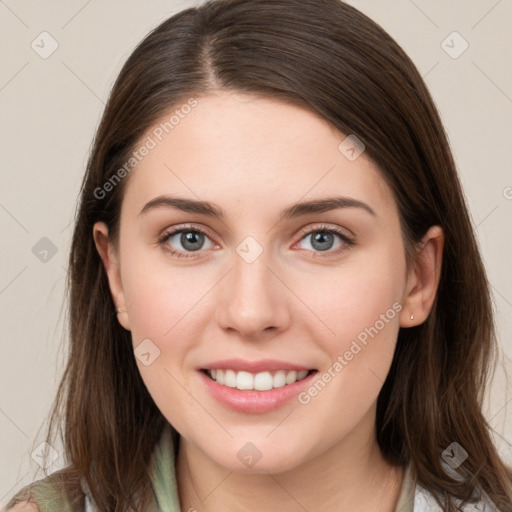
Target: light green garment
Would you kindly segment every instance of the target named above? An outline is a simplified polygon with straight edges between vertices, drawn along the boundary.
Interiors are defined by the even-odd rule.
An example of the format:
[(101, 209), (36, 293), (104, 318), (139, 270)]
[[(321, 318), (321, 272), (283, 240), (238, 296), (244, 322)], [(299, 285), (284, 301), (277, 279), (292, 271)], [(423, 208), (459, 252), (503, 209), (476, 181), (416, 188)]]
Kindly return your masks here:
[(405, 470), (401, 489), (397, 503), (397, 505), (394, 512), (414, 512), (415, 490), (415, 485), (413, 480), (411, 476), (411, 468), (409, 465)]
[[(154, 498), (143, 512), (180, 512), (177, 484), (176, 479), (174, 453), (170, 425), (167, 425), (155, 450), (152, 462), (152, 467)], [(87, 499), (83, 493), (77, 495), (81, 496), (73, 506), (69, 499), (58, 491), (58, 475), (62, 474), (62, 470), (31, 484), (20, 490), (7, 505), (7, 510), (20, 501), (26, 501), (30, 496), (38, 506), (41, 512), (97, 512), (96, 507)], [(408, 468), (405, 473), (397, 506), (394, 512), (413, 512), (414, 502), (414, 486), (410, 476), (410, 472)]]

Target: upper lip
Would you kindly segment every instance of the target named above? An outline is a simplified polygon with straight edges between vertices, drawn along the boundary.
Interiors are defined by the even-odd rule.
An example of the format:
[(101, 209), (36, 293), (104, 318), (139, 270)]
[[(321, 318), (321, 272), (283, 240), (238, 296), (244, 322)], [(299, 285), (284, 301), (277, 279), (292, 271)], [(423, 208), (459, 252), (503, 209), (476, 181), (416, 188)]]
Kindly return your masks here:
[(265, 359), (253, 361), (238, 359), (226, 359), (224, 360), (218, 360), (201, 367), (201, 369), (231, 369), (237, 371), (246, 371), (252, 373), (257, 373), (267, 371), (287, 370), (292, 371), (311, 370), (312, 368), (306, 366), (273, 359)]

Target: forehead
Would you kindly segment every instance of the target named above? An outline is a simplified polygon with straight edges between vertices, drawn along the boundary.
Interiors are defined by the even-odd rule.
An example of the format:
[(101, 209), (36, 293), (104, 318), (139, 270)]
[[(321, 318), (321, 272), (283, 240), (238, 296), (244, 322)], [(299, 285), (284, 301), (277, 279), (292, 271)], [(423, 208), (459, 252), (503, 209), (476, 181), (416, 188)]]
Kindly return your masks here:
[(375, 209), (383, 209), (394, 201), (379, 171), (363, 152), (356, 160), (350, 161), (338, 147), (348, 136), (333, 128), (328, 122), (309, 110), (268, 98), (259, 98), (239, 93), (220, 92), (195, 98), (195, 107), (182, 109), (177, 105), (154, 124), (142, 138), (151, 148), (131, 172), (122, 207), (139, 212), (147, 202), (159, 195), (171, 194), (216, 202), (230, 215), (230, 205), (254, 212), (258, 209), (280, 209), (290, 202), (336, 195), (350, 196), (373, 204)]

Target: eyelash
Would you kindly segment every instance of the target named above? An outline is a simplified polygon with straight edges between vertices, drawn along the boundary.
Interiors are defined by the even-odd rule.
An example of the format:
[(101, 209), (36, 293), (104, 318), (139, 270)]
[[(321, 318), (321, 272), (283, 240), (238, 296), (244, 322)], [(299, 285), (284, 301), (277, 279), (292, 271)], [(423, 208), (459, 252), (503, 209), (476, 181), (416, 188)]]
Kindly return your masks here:
[[(338, 235), (343, 242), (344, 245), (333, 251), (314, 251), (315, 255), (323, 252), (327, 252), (327, 256), (320, 256), (321, 258), (341, 254), (355, 245), (355, 241), (350, 238), (339, 229), (324, 225), (320, 225), (311, 229), (312, 228), (303, 228), (299, 233), (300, 241), (308, 235), (319, 232)], [(159, 245), (163, 246), (165, 250), (169, 252), (172, 256), (176, 256), (182, 258), (186, 258), (195, 257), (191, 254), (181, 251), (170, 249), (166, 242), (173, 236), (178, 233), (189, 232), (200, 233), (210, 238), (206, 232), (191, 225), (189, 226), (185, 226), (163, 233), (161, 237), (158, 240)]]

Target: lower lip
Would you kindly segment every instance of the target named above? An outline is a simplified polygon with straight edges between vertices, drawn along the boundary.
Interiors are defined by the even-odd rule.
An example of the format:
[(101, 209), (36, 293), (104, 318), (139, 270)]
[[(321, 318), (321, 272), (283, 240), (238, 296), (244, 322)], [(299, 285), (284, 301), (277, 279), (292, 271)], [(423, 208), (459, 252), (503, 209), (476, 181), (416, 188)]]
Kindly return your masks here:
[(241, 390), (219, 384), (208, 376), (203, 371), (199, 371), (200, 377), (211, 394), (222, 404), (230, 408), (239, 412), (252, 413), (264, 413), (278, 408), (294, 397), (296, 397), (305, 387), (309, 386), (312, 380), (318, 372), (314, 371), (301, 380), (291, 384), (265, 391), (247, 390)]

